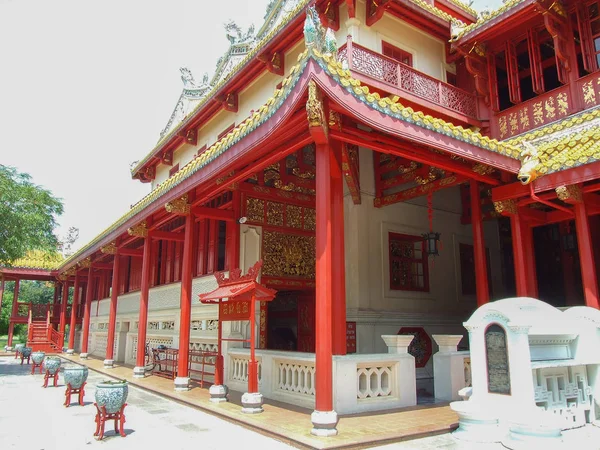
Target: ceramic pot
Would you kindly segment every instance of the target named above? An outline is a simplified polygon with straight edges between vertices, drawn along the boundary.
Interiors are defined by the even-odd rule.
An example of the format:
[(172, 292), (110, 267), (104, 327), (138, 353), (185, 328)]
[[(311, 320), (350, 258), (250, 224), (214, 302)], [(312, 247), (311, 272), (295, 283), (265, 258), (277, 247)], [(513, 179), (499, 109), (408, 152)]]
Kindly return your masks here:
[(36, 351), (31, 354), (32, 361), (37, 365), (41, 364), (44, 359), (45, 355), (45, 352), (41, 351)]
[(21, 353), (24, 358), (28, 358), (31, 354), (32, 352), (32, 348), (30, 347), (24, 347), (21, 349)]
[(100, 409), (103, 405), (106, 409), (107, 413), (111, 414), (120, 411), (128, 396), (128, 383), (125, 381), (104, 381), (96, 386), (95, 397), (96, 403)]
[(79, 389), (87, 379), (88, 375), (88, 368), (84, 366), (69, 366), (63, 368), (63, 373), (65, 384), (69, 384), (72, 389)]
[(50, 375), (54, 375), (59, 369), (61, 364), (61, 359), (56, 357), (46, 357), (43, 362), (43, 369), (44, 371), (48, 371)]
[(25, 344), (23, 344), (19, 343), (21, 344), (16, 344), (14, 347), (15, 352), (17, 353), (21, 353), (22, 350), (25, 346)]

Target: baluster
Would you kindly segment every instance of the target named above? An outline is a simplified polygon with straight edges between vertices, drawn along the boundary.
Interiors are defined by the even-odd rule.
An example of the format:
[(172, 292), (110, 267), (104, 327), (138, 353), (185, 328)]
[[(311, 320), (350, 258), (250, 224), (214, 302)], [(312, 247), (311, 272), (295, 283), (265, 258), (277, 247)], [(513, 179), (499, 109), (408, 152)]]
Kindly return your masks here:
[(347, 57), (348, 69), (352, 71), (353, 65), (353, 53), (352, 36), (348, 34), (347, 39)]
[(448, 102), (444, 102), (443, 97), (443, 87), (442, 82), (438, 82), (438, 103), (443, 106), (448, 106)]
[(401, 65), (398, 63), (396, 63), (397, 77), (397, 86), (400, 88), (402, 88), (402, 76)]

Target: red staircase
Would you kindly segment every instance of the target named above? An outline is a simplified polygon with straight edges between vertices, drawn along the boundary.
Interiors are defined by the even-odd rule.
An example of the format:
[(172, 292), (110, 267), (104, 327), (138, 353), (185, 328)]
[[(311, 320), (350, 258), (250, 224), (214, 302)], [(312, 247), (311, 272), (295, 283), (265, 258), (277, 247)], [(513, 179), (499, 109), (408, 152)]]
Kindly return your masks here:
[[(46, 308), (46, 318), (40, 317), (42, 311), (35, 311), (32, 307), (29, 312), (27, 346), (32, 348), (33, 351), (43, 351), (47, 353), (60, 353), (62, 350), (63, 336), (52, 328), (50, 321), (50, 310), (46, 305), (42, 305)], [(34, 305), (37, 306), (43, 306), (41, 305)]]

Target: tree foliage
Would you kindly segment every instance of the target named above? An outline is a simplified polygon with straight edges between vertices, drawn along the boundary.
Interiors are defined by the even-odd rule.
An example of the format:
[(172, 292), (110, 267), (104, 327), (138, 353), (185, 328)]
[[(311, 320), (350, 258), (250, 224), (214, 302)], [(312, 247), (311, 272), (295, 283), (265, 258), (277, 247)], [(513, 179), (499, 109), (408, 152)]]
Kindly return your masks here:
[(24, 257), (27, 251), (35, 249), (53, 251), (57, 250), (59, 242), (54, 232), (56, 225), (56, 217), (62, 214), (63, 210), (62, 200), (54, 197), (52, 193), (40, 186), (34, 184), (28, 174), (18, 172), (16, 168), (0, 165), (0, 264), (6, 264), (13, 260)]

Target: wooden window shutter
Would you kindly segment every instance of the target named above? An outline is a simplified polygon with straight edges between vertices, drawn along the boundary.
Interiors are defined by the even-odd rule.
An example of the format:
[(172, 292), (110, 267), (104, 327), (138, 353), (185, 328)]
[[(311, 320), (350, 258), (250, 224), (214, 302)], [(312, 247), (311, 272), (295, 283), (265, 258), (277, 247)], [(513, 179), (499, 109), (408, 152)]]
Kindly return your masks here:
[(516, 48), (512, 41), (508, 41), (506, 44), (506, 53), (505, 51), (507, 69), (509, 93), (509, 99), (513, 104), (517, 104), (521, 102), (521, 97), (519, 73)]
[(532, 86), (534, 92), (538, 94), (543, 94), (545, 90), (543, 72), (538, 34), (536, 30), (530, 28), (527, 33), (527, 40), (530, 63), (531, 70)]
[(592, 72), (596, 70), (595, 52), (593, 42), (589, 12), (588, 7), (582, 1), (577, 5), (576, 12), (578, 25), (578, 29), (580, 37), (580, 42), (582, 53), (583, 64), (585, 71)]
[(489, 52), (487, 56), (488, 73), (489, 89), (490, 101), (490, 105), (493, 111), (497, 112), (500, 110), (498, 94), (497, 70), (496, 67), (496, 55), (490, 52)]

